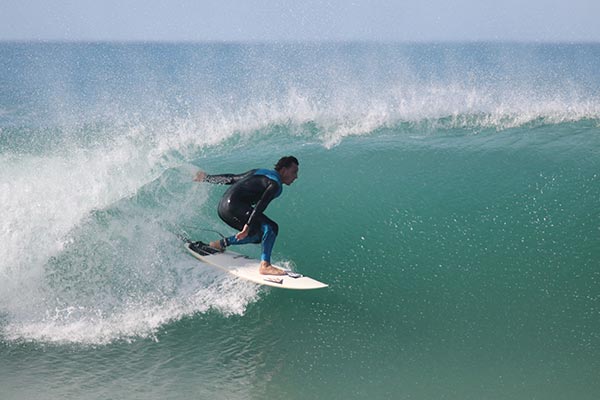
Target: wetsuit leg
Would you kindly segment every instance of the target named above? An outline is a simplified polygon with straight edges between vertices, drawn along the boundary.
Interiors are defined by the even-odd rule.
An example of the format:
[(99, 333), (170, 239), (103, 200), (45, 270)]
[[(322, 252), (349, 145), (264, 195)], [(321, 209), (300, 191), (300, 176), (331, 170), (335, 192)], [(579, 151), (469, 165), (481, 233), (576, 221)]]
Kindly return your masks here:
[[(225, 247), (231, 245), (238, 245), (250, 243), (262, 243), (261, 261), (271, 262), (270, 261), (272, 251), (278, 231), (278, 227), (277, 223), (263, 215), (256, 220), (250, 228), (250, 232), (246, 238), (239, 240), (233, 235), (222, 240), (221, 244)], [(221, 219), (233, 228), (239, 231), (243, 229), (245, 222), (253, 211), (251, 207), (243, 205), (227, 203), (219, 206), (218, 212)]]
[(278, 233), (278, 225), (274, 221), (263, 215), (260, 220), (262, 236), (262, 246), (261, 261), (265, 261), (270, 263), (272, 250)]
[[(241, 204), (236, 204), (228, 202), (223, 202), (219, 205), (218, 214), (221, 219), (231, 227), (240, 232), (243, 228), (246, 222), (253, 210), (252, 207)], [(238, 240), (234, 235), (226, 238), (221, 241), (221, 245), (224, 247), (231, 245), (237, 245), (251, 243), (260, 243), (261, 238), (255, 229), (250, 232), (248, 236), (242, 240)]]
[(246, 236), (246, 238), (239, 240), (237, 239), (235, 235), (231, 236), (221, 240), (221, 245), (225, 247), (232, 245), (239, 245), (251, 243), (260, 243), (261, 241), (261, 236), (257, 235), (250, 235)]
[(261, 261), (265, 261), (270, 263), (271, 255), (277, 234), (276, 232), (270, 224), (262, 224), (263, 235), (262, 238), (262, 246)]

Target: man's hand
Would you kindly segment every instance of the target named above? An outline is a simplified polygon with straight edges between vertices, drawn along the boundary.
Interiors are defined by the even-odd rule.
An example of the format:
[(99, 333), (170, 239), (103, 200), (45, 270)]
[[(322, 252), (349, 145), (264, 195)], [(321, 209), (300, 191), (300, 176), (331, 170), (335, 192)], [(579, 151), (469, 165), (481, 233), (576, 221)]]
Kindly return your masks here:
[(247, 237), (249, 230), (249, 226), (246, 224), (245, 224), (242, 231), (237, 234), (236, 235), (236, 239), (241, 240)]
[(205, 181), (207, 174), (203, 171), (199, 170), (201, 171), (198, 171), (192, 181), (201, 182)]

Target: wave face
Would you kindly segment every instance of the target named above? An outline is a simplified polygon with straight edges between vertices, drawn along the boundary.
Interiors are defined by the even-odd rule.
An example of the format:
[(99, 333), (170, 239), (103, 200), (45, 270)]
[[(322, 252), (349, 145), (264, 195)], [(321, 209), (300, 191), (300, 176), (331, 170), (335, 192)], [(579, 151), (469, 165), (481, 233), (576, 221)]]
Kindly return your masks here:
[[(333, 44), (240, 45), (230, 44), (5, 44), (0, 44), (0, 349), (8, 363), (0, 381), (10, 399), (22, 396), (20, 379), (30, 380), (32, 390), (65, 375), (75, 388), (86, 382), (85, 359), (99, 368), (115, 362), (136, 371), (149, 371), (174, 353), (178, 362), (164, 364), (163, 387), (143, 392), (151, 398), (186, 398), (192, 392), (220, 398), (314, 398), (325, 393), (342, 398), (387, 397), (400, 393), (420, 398), (452, 393), (455, 398), (481, 398), (497, 392), (511, 398), (560, 397), (557, 393), (586, 396), (600, 389), (591, 371), (598, 370), (597, 266), (599, 262), (600, 45), (461, 44), (451, 45)], [(198, 168), (217, 174), (270, 166), (287, 153), (300, 158), (300, 177), (267, 211), (282, 227), (275, 250), (275, 260), (331, 284), (325, 293), (294, 294), (261, 289), (202, 266), (184, 252), (177, 234), (210, 240), (219, 232), (232, 233), (215, 215), (222, 187), (190, 182)], [(127, 399), (128, 388), (150, 385), (134, 372), (120, 376), (115, 391)], [(40, 373), (12, 378), (11, 371), (23, 359), (41, 361)], [(102, 380), (117, 379), (109, 367), (89, 386), (92, 396), (103, 397)], [(67, 387), (50, 389), (50, 399), (81, 394)], [(258, 248), (250, 246), (238, 250), (257, 257)]]

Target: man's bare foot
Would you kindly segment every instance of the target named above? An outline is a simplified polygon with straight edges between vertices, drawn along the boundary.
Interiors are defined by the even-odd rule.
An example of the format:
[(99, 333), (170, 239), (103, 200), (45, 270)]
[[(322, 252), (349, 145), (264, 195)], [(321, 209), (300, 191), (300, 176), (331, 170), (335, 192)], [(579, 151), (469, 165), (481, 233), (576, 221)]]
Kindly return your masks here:
[(221, 245), (221, 241), (219, 240), (215, 241), (213, 241), (209, 243), (209, 246), (213, 248), (222, 252), (225, 250)]
[(261, 263), (259, 269), (259, 273), (263, 275), (286, 275), (286, 272), (278, 268), (273, 267), (271, 264), (265, 261), (261, 261)]

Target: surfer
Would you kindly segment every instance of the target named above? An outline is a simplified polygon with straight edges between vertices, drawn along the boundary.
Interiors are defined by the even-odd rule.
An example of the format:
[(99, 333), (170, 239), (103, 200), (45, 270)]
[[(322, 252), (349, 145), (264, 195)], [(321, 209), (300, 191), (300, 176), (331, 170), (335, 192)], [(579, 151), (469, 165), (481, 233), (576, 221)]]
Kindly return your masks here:
[(290, 185), (297, 179), (299, 161), (293, 156), (285, 156), (278, 161), (273, 170), (263, 169), (254, 169), (241, 174), (231, 174), (209, 175), (202, 171), (198, 171), (193, 181), (228, 185), (232, 185), (224, 194), (218, 205), (218, 215), (226, 224), (239, 231), (236, 235), (219, 240), (210, 242), (210, 246), (223, 252), (227, 246), (251, 243), (262, 243), (261, 263), (259, 269), (259, 273), (267, 275), (281, 275), (286, 273), (272, 266), (270, 261), (272, 251), (278, 231), (278, 224), (263, 214), (265, 210), (271, 201), (282, 194), (283, 184)]

